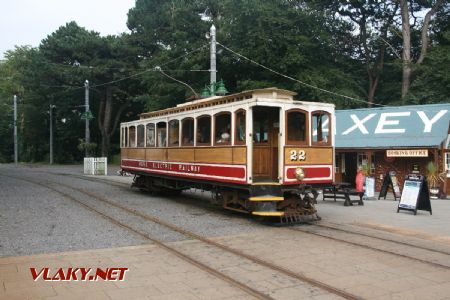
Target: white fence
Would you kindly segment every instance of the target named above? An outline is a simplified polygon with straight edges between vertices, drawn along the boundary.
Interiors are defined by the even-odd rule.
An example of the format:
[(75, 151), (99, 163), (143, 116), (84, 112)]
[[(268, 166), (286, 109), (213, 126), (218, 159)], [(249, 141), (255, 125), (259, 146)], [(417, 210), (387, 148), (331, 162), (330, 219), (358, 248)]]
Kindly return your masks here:
[(107, 175), (107, 158), (105, 157), (87, 157), (89, 158), (84, 158), (84, 174), (91, 175)]

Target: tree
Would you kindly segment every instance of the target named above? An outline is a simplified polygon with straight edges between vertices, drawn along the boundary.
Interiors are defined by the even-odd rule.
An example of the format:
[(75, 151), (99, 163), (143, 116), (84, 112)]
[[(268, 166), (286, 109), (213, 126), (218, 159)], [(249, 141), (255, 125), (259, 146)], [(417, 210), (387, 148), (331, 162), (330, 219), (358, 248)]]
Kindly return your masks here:
[(448, 103), (448, 92), (450, 89), (450, 75), (448, 71), (450, 68), (450, 14), (444, 12), (436, 17), (436, 27), (435, 25), (432, 32), (434, 44), (428, 52), (422, 63), (416, 66), (415, 73), (415, 78), (411, 85), (411, 91), (408, 99), (410, 103), (418, 104), (433, 103)]
[(425, 15), (421, 31), (421, 45), (420, 54), (416, 62), (419, 66), (423, 61), (427, 53), (427, 50), (429, 46), (428, 32), (430, 24), (431, 18), (443, 5), (445, 1), (441, 0), (430, 1), (432, 5), (423, 5), (421, 1), (415, 2), (414, 0), (410, 1), (406, 0), (399, 0), (402, 24), (402, 34), (403, 44), (402, 59), (403, 63), (402, 84), (402, 94), (401, 94), (403, 103), (405, 102), (407, 94), (408, 94), (411, 81), (413, 61), (411, 55), (411, 34), (410, 13), (414, 18), (414, 12), (431, 7), (431, 8)]
[(158, 65), (166, 74), (191, 86), (198, 92), (207, 81), (208, 74), (204, 72), (192, 72), (184, 70), (208, 69), (209, 65), (207, 42), (204, 35), (209, 29), (210, 23), (201, 19), (201, 15), (204, 11), (200, 1), (185, 1), (181, 0), (175, 1), (137, 0), (134, 8), (129, 10), (127, 25), (131, 32), (130, 43), (139, 48), (142, 59), (140, 67), (149, 71), (142, 75), (142, 82), (146, 91), (140, 96), (146, 103), (146, 109), (153, 110), (175, 105), (184, 100), (193, 96), (192, 91), (184, 85), (171, 79), (155, 69)]
[[(42, 41), (40, 49), (45, 60), (50, 64), (54, 64), (52, 71), (54, 75), (53, 81), (57, 81), (59, 86), (63, 84), (70, 86), (81, 87), (85, 79), (89, 80), (91, 88), (91, 107), (98, 112), (95, 117), (101, 142), (101, 156), (109, 156), (110, 142), (114, 135), (118, 132), (117, 127), (121, 116), (134, 100), (134, 95), (139, 89), (139, 83), (131, 77), (126, 82), (120, 79), (130, 76), (137, 68), (137, 54), (129, 44), (126, 35), (101, 37), (95, 32), (86, 30), (80, 27), (74, 22), (70, 22), (59, 29)], [(76, 93), (77, 97), (72, 97), (69, 106), (67, 101), (63, 105), (67, 113), (74, 107), (80, 107), (83, 99), (82, 88)], [(79, 132), (76, 136), (80, 136)]]
[[(209, 69), (209, 56), (207, 51), (189, 52), (206, 43), (204, 36), (213, 22), (217, 28), (218, 42), (254, 60), (282, 73), (288, 74), (308, 84), (318, 86), (351, 96), (360, 97), (362, 92), (359, 87), (361, 75), (353, 73), (354, 62), (340, 52), (343, 42), (335, 43), (335, 31), (346, 31), (344, 24), (292, 1), (274, 1), (268, 2), (259, 0), (243, 1), (234, 0), (216, 1), (174, 1), (161, 3), (150, 0), (138, 0), (135, 7), (129, 13), (128, 25), (132, 33), (132, 39), (139, 42), (147, 66), (153, 67), (168, 62), (182, 55), (187, 56), (175, 61), (181, 67), (188, 69), (198, 68)], [(293, 81), (257, 66), (219, 47), (218, 64), (218, 79), (224, 79), (229, 91), (235, 92), (247, 89), (274, 86), (298, 91), (303, 98), (337, 102), (341, 105), (346, 105), (342, 100), (324, 92)], [(153, 72), (144, 76), (144, 82), (153, 95), (145, 95), (152, 101), (146, 106), (150, 109), (156, 109), (176, 104), (173, 99), (183, 99), (191, 96), (192, 92), (182, 85)], [(172, 71), (171, 75), (180, 80), (188, 83), (199, 92), (204, 84), (209, 82), (207, 74), (198, 72), (189, 73)]]
[(343, 37), (354, 50), (350, 54), (361, 60), (366, 72), (368, 81), (367, 98), (369, 108), (375, 101), (375, 95), (383, 72), (387, 49), (390, 44), (388, 41), (388, 36), (393, 26), (393, 21), (398, 9), (398, 3), (394, 1), (363, 1), (311, 1), (317, 9), (325, 8), (332, 15), (338, 13), (342, 22), (348, 22), (350, 26), (346, 34), (352, 34), (355, 38)]
[(6, 62), (2, 64), (1, 71), (8, 80), (4, 81), (1, 89), (6, 103), (6, 110), (8, 114), (4, 124), (8, 126), (4, 132), (7, 136), (4, 140), (10, 142), (6, 144), (5, 154), (7, 152), (8, 160), (12, 160), (11, 155), (13, 147), (12, 144), (12, 98), (15, 93), (18, 97), (18, 124), (17, 122), (19, 139), (18, 140), (19, 156), (20, 160), (32, 160), (42, 155), (42, 140), (45, 130), (42, 124), (42, 111), (38, 109), (36, 104), (35, 93), (31, 92), (31, 87), (40, 88), (39, 81), (40, 74), (37, 70), (43, 71), (46, 67), (39, 63), (39, 54), (37, 49), (28, 47), (16, 47), (16, 49), (6, 53)]

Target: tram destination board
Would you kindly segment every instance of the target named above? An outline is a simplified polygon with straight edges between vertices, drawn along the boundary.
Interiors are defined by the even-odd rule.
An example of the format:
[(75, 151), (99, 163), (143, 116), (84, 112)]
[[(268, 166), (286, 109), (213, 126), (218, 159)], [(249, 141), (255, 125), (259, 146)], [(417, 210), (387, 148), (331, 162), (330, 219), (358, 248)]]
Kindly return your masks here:
[(413, 175), (408, 175), (405, 179), (403, 190), (400, 201), (398, 206), (397, 213), (401, 210), (406, 210), (414, 212), (414, 215), (416, 215), (418, 210), (423, 210), (428, 211), (432, 214), (431, 204), (429, 194), (428, 186), (427, 181), (425, 177), (412, 174)]

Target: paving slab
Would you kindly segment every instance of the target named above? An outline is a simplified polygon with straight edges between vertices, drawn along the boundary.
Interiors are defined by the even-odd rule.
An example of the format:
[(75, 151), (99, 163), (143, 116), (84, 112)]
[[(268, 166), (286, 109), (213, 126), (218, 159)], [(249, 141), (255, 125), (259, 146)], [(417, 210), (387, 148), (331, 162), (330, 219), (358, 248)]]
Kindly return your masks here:
[[(212, 299), (208, 297), (213, 295), (215, 299), (224, 299), (234, 296), (248, 296), (241, 290), (221, 280), (178, 258), (164, 250), (153, 245), (137, 246), (70, 252), (14, 257), (0, 257), (0, 265), (2, 270), (0, 280), (0, 299), (125, 299), (198, 299), (202, 297)], [(125, 267), (130, 269), (125, 275), (124, 281), (69, 281), (71, 282), (33, 280), (30, 270), (31, 266), (38, 269), (45, 267), (57, 268), (80, 267), (96, 268), (101, 267)], [(135, 257), (139, 260), (130, 262), (130, 257)]]

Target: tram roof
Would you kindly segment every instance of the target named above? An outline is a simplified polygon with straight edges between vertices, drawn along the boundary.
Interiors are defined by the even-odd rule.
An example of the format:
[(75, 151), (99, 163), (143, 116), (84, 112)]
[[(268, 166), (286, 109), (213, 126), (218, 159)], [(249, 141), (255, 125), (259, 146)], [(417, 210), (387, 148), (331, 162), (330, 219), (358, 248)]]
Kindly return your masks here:
[(202, 99), (195, 100), (179, 104), (175, 107), (165, 109), (151, 112), (148, 112), (140, 114), (140, 119), (145, 119), (158, 116), (168, 115), (201, 108), (206, 107), (230, 103), (241, 101), (257, 97), (275, 99), (290, 102), (295, 101), (293, 98), (297, 93), (287, 90), (274, 87), (250, 90), (224, 96), (214, 96)]

